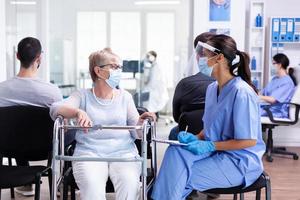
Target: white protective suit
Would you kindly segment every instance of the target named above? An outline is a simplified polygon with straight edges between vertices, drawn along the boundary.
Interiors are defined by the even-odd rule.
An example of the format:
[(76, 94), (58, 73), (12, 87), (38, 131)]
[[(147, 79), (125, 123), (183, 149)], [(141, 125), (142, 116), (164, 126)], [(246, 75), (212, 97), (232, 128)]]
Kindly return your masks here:
[(155, 61), (151, 64), (149, 62), (145, 61), (144, 74), (145, 81), (144, 82), (144, 87), (143, 92), (149, 92), (149, 101), (144, 104), (144, 105), (149, 111), (150, 112), (158, 112), (162, 110), (164, 108), (168, 101), (169, 97), (167, 87), (166, 79), (164, 76), (162, 71)]

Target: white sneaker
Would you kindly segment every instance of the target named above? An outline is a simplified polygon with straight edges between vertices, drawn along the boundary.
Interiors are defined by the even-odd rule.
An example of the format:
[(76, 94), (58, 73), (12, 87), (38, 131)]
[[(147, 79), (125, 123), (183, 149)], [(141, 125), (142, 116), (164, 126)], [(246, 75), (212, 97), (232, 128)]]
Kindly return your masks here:
[(28, 185), (24, 186), (21, 186), (16, 188), (15, 191), (20, 194), (24, 196), (33, 196), (35, 193), (32, 187), (32, 185)]

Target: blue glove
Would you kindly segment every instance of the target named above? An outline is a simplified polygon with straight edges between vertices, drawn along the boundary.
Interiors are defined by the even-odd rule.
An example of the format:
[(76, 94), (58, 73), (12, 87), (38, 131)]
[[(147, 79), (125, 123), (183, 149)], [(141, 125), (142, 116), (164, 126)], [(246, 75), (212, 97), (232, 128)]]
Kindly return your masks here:
[(191, 133), (183, 131), (180, 131), (178, 135), (178, 140), (180, 143), (184, 143), (186, 144), (190, 142), (198, 140), (198, 137)]
[(205, 153), (212, 152), (216, 150), (215, 148), (215, 144), (211, 141), (208, 141), (199, 140), (195, 141), (189, 142), (187, 146), (184, 146), (184, 148), (188, 150), (197, 155), (203, 154)]

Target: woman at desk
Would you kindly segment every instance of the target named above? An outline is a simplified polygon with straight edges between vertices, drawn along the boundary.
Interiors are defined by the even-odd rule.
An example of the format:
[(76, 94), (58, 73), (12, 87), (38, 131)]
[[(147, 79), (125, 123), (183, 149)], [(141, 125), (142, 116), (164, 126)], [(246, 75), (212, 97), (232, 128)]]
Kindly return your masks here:
[[(286, 102), (290, 102), (292, 96), (294, 92), (294, 89), (296, 84), (296, 80), (293, 74), (293, 68), (288, 69), (289, 63), (289, 58), (284, 54), (280, 53), (273, 56), (273, 65), (276, 71), (276, 75), (273, 78), (268, 84), (261, 92), (260, 99), (264, 102), (268, 104), (273, 104)], [(282, 105), (276, 105), (271, 107), (270, 109), (274, 117), (283, 118), (288, 118), (288, 111), (289, 107), (287, 103)], [(261, 109), (261, 116), (268, 116), (265, 110)]]
[(162, 200), (178, 200), (185, 199), (192, 190), (204, 191), (213, 188), (227, 188), (242, 185), (247, 187), (256, 181), (263, 171), (263, 164), (261, 159), (265, 151), (265, 145), (262, 138), (258, 96), (251, 82), (251, 76), (249, 66), (249, 58), (247, 54), (238, 50), (235, 42), (230, 36), (224, 35), (217, 35), (210, 38), (207, 43), (199, 42), (196, 49), (201, 48), (206, 58), (207, 66), (205, 71), (208, 76), (212, 75), (217, 80), (208, 86), (205, 101), (205, 112), (203, 117), (204, 129), (196, 136), (190, 133), (180, 132), (178, 138), (181, 143), (188, 144), (184, 147), (178, 146), (169, 146), (166, 152), (161, 166), (160, 171), (153, 189), (152, 198)]

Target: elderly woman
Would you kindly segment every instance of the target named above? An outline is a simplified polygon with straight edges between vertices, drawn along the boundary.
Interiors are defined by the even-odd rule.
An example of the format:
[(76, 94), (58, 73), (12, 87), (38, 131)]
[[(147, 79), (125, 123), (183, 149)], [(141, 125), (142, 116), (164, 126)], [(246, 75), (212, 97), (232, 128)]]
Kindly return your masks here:
[[(66, 118), (76, 118), (79, 125), (85, 127), (92, 126), (93, 124), (112, 125), (119, 125), (119, 126), (140, 124), (145, 117), (156, 117), (151, 113), (145, 113), (139, 116), (131, 95), (127, 91), (115, 88), (119, 83), (121, 75), (121, 67), (120, 63), (121, 59), (109, 49), (107, 48), (93, 53), (89, 57), (89, 71), (94, 84), (93, 88), (80, 90), (74, 93), (67, 99), (59, 103), (54, 104), (51, 108), (51, 115), (53, 118), (60, 114)], [(112, 180), (116, 193), (116, 199), (122, 199), (133, 200), (137, 199), (140, 187), (139, 180), (141, 167), (139, 162), (73, 162), (73, 171), (76, 182), (80, 189), (81, 199), (85, 200), (98, 199), (96, 200), (105, 199), (105, 188), (108, 177)], [(104, 157), (117, 158), (132, 158), (138, 156), (138, 152), (134, 143), (137, 134), (124, 130), (81, 131), (77, 130), (76, 137), (77, 144), (75, 149), (74, 156)]]

